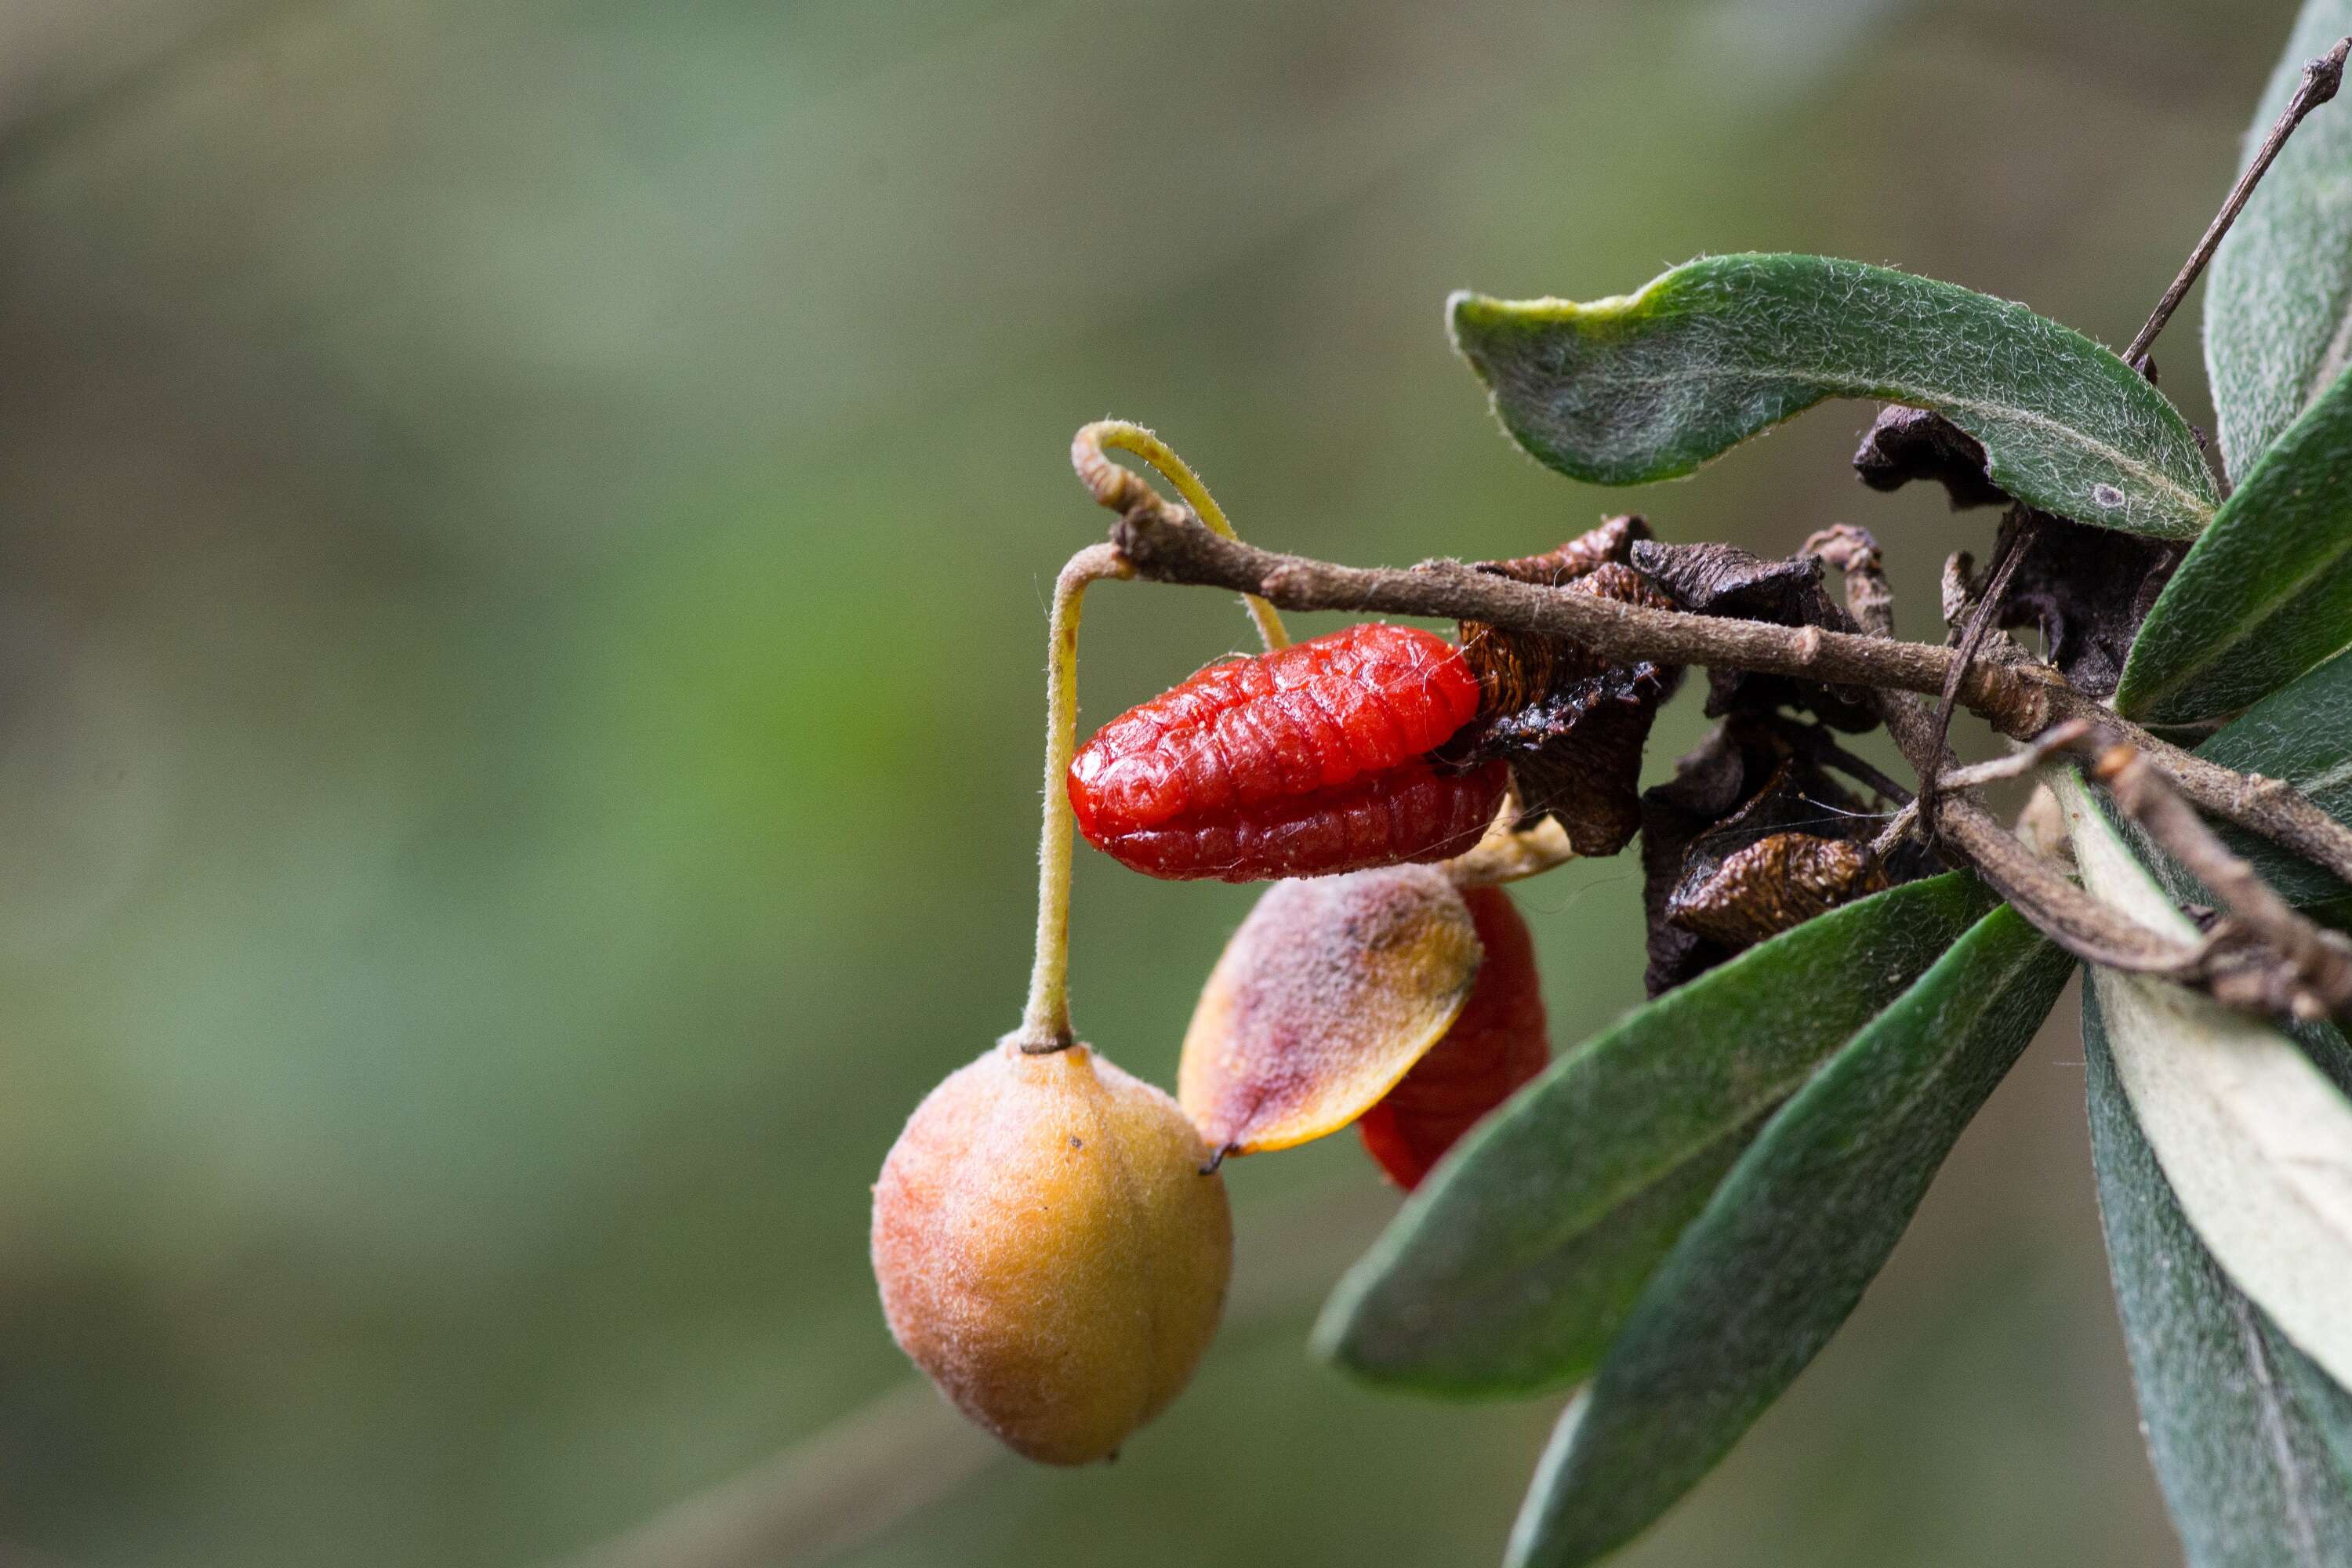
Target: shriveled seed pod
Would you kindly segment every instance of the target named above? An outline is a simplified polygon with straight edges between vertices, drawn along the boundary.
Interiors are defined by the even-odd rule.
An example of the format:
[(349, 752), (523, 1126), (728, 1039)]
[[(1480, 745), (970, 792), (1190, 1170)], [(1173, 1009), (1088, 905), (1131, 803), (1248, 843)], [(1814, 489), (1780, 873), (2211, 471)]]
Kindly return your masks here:
[(1375, 866), (1442, 859), (1475, 845), (1500, 802), (1508, 776), (1500, 762), (1461, 768), (1433, 766), (1427, 757), (1478, 712), (1480, 685), (1454, 645), (1418, 628), (1372, 623), (1346, 628), (1270, 654), (1220, 662), (1108, 723), (1076, 754), (1066, 782), (1080, 834), (1127, 866), (1160, 878), (1242, 881), (1333, 874)]
[(887, 1156), (874, 1191), (871, 1253), (886, 1316), (900, 1346), (968, 1416), (1028, 1458), (1069, 1466), (1103, 1459), (1171, 1402), (1188, 1381), (1214, 1331), (1229, 1279), (1233, 1233), (1223, 1180), (1207, 1167), (1211, 1152), (1172, 1099), (1080, 1047), (1033, 1057), (1005, 1043), (950, 1076), (922, 1101)]
[(1757, 944), (1853, 900), (1889, 886), (1886, 869), (1865, 844), (1786, 830), (1759, 837), (1726, 856), (1676, 889), (1667, 903), (1667, 918), (1685, 929), (1736, 950)]
[(1210, 1145), (1223, 1152), (1247, 1153), (1293, 1146), (1345, 1128), (1391, 1089), (1451, 1027), (1468, 998), (1481, 961), (1477, 930), (1462, 896), (1440, 870), (1423, 866), (1403, 866), (1277, 884), (1266, 892), (1230, 942), (1208, 980), (1187, 1033), (1179, 1076), (1179, 1100)]
[(1531, 935), (1509, 895), (1498, 888), (1477, 888), (1464, 893), (1486, 955), (1467, 1002), (1446, 1035), (1357, 1123), (1366, 1147), (1391, 1180), (1410, 1191), (1469, 1129), (1545, 1068), (1550, 1058), (1546, 1017)]

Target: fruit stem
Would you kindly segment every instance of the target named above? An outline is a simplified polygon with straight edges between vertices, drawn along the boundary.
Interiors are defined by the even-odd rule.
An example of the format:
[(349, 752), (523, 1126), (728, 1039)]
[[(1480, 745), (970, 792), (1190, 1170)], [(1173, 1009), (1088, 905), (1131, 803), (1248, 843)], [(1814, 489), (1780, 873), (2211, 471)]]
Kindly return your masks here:
[(1056, 580), (1050, 616), (1046, 733), (1037, 924), (1032, 976), (1021, 1026), (1006, 1039), (1026, 1054), (1042, 1055), (1066, 1048), (1076, 1042), (1069, 1018), (1067, 977), (1069, 911), (1075, 822), (1066, 780), (1076, 751), (1076, 646), (1084, 591), (1093, 581), (1131, 578), (1132, 569), (1108, 542), (1080, 551), (1065, 564)]
[[(1099, 504), (1122, 512), (1148, 498), (1158, 503), (1148, 484), (1110, 462), (1103, 449), (1111, 447), (1140, 458), (1169, 479), (1202, 523), (1216, 534), (1238, 542), (1238, 535), (1207, 488), (1184, 460), (1149, 429), (1124, 420), (1108, 419), (1083, 426), (1072, 440), (1072, 466)], [(1241, 595), (1268, 652), (1288, 647), (1291, 640), (1276, 609), (1263, 597), (1246, 594)]]

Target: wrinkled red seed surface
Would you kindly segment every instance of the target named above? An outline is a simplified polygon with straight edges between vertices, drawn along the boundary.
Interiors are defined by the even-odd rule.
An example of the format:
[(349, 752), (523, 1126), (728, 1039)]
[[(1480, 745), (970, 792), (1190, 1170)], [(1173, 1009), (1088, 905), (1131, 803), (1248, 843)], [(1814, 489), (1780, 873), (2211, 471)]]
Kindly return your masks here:
[(1460, 776), (1438, 773), (1419, 759), (1475, 717), (1481, 698), (1475, 677), (1453, 644), (1421, 629), (1373, 623), (1347, 628), (1270, 654), (1220, 662), (1108, 724), (1079, 752), (1068, 773), (1068, 791), (1081, 834), (1124, 863), (1155, 876), (1244, 880), (1330, 873), (1455, 854), (1473, 844), (1499, 801), (1506, 772), (1494, 764)]
[(1366, 1147), (1391, 1179), (1409, 1190), (1416, 1186), (1446, 1151), (1477, 1121), (1544, 1068), (1550, 1058), (1547, 1025), (1530, 933), (1509, 897), (1497, 887), (1466, 889), (1464, 896), (1486, 953), (1470, 996), (1450, 1031), (1357, 1124)]
[(1246, 810), (1181, 816), (1161, 826), (1093, 837), (1097, 846), (1131, 868), (1160, 878), (1255, 881), (1333, 874), (1397, 864), (1443, 860), (1474, 847), (1495, 815), (1507, 781), (1507, 764), (1494, 761), (1465, 775), (1443, 775), (1417, 759), (1334, 790), (1292, 797)]

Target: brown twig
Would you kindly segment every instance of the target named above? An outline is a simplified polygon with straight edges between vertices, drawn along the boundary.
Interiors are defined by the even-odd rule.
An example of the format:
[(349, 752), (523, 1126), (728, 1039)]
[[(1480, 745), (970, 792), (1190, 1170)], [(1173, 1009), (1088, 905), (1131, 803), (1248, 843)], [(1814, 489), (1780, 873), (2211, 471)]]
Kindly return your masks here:
[[(1615, 661), (1698, 664), (1796, 676), (1880, 689), (1940, 695), (1957, 656), (1951, 648), (1895, 639), (1662, 610), (1517, 582), (1444, 560), (1408, 569), (1355, 568), (1264, 550), (1217, 536), (1174, 508), (1125, 515), (1112, 531), (1115, 544), (1141, 579), (1258, 594), (1285, 609), (1355, 611), (1482, 621), (1513, 630), (1574, 638)], [(2012, 739), (2031, 741), (2061, 721), (2088, 718), (2146, 755), (2197, 808), (2246, 826), (2352, 882), (2352, 832), (2284, 782), (2234, 773), (2182, 751), (2116, 717), (2043, 663), (1979, 660), (1959, 683), (1959, 700)], [(2039, 859), (2002, 831), (2017, 855)], [(1951, 831), (1951, 816), (1939, 809), (1937, 828)]]
[(2305, 67), (2297, 89), (2192, 251), (2122, 357), (2136, 369), (2146, 370), (2148, 354), (2154, 342), (2208, 263), (2258, 184), (2306, 114), (2337, 95), (2348, 53), (2352, 53), (2352, 37), (2347, 37)]
[[(1877, 699), (1891, 735), (1923, 783), (1914, 807), (1889, 825), (1874, 849), (1889, 853), (1904, 830), (1930, 810), (1948, 847), (1971, 864), (2039, 929), (2078, 957), (2135, 971), (2187, 976), (2203, 962), (2203, 950), (2168, 942), (2127, 921), (2075, 887), (2056, 866), (2009, 834), (1971, 793), (1987, 770), (1958, 769), (1945, 744), (1946, 725), (1911, 693), (1881, 689)], [(1849, 607), (1867, 633), (1883, 637), (1892, 637), (1892, 600), (1874, 541), (1865, 530), (1843, 526), (1813, 536), (1806, 545), (1845, 574)], [(2040, 742), (2000, 764), (2004, 771), (2042, 760), (2053, 746), (2073, 742), (2092, 731), (2093, 719), (2078, 715), (2049, 729)]]
[[(2000, 602), (2021, 560), (2032, 546), (2038, 530), (2038, 518), (2030, 511), (2023, 511), (2017, 530), (1997, 563), (1987, 587), (1971, 612), (1939, 696), (1935, 713), (1934, 741), (1929, 752), (1942, 755), (1962, 685), (1993, 626)], [(1934, 809), (1937, 775), (1924, 774), (1921, 780), (1921, 821), (1927, 826), (1931, 842), (1940, 818)]]
[[(2206, 956), (2203, 947), (2177, 942), (2128, 920), (2077, 887), (2056, 864), (2029, 850), (1964, 788), (1941, 791), (1936, 798), (1937, 826), (1948, 847), (1980, 874), (2034, 926), (2076, 957), (2114, 968), (2194, 982), (2202, 976)], [(1955, 760), (1938, 746), (1935, 714), (1920, 698), (1906, 691), (1880, 691), (1882, 713), (1896, 745), (1923, 780), (1952, 770)]]
[[(1141, 579), (1257, 593), (1283, 609), (1370, 612), (1482, 621), (1518, 631), (1576, 639), (1616, 660), (1720, 666), (1863, 686), (1939, 692), (1954, 657), (1947, 647), (1660, 609), (1520, 583), (1452, 561), (1430, 561), (1410, 569), (1350, 567), (1268, 551), (1219, 537), (1190, 520), (1152, 511), (1128, 515), (1113, 529), (1113, 541)], [(2087, 704), (2052, 672), (1989, 665), (1970, 671), (1961, 700), (2004, 729), (2032, 735), (2070, 713), (2062, 710), (2068, 695)]]
[(2110, 714), (2100, 721), (2114, 738), (2138, 750), (2198, 808), (2281, 845), (2347, 882), (2352, 884), (2352, 832), (2286, 781), (2231, 770), (2162, 740)]
[(1946, 772), (1938, 780), (1938, 788), (1967, 789), (2025, 775), (2043, 765), (2053, 755), (2073, 748), (2096, 731), (2095, 721), (2077, 718), (2056, 726), (2006, 756)]
[[(2184, 973), (2201, 960), (2198, 950), (2174, 944), (2152, 948), (2145, 929), (2134, 926), (2077, 889), (2054, 865), (2007, 832), (1973, 797), (1974, 785), (2042, 761), (2053, 746), (2071, 743), (2090, 732), (2095, 721), (2079, 715), (2044, 731), (2042, 740), (1997, 765), (2000, 771), (1957, 768), (1944, 742), (1948, 726), (1908, 693), (1880, 691), (1881, 712), (1893, 737), (1923, 782), (1917, 800), (1882, 834), (1874, 852), (1888, 854), (1904, 833), (1931, 809), (1949, 846), (1969, 861), (2035, 925), (2077, 956), (2146, 972)], [(1806, 546), (1845, 574), (1849, 607), (1866, 633), (1892, 637), (1892, 599), (1874, 540), (1865, 530), (1843, 526), (1810, 538)]]
[(1895, 851), (1916, 826), (1919, 816), (1919, 803), (1916, 796), (1903, 805), (1880, 831), (1868, 847), (1869, 857), (1874, 861), (1884, 861)]
[[(1916, 811), (1937, 811), (1951, 841), (2038, 928), (2081, 958), (2203, 985), (2224, 1003), (2313, 1019), (2352, 1004), (2352, 941), (2321, 930), (2290, 907), (2245, 861), (2231, 852), (2141, 749), (2107, 739), (2108, 723), (2083, 715), (2057, 723), (2006, 759), (1955, 769), (1943, 744), (1943, 726), (1908, 692), (1882, 691), (1878, 696), (1890, 731), (1922, 778)], [(2255, 943), (2238, 941), (2238, 931), (2220, 931), (2194, 946), (2162, 939), (2073, 887), (2053, 865), (2000, 827), (1969, 793), (1980, 784), (2018, 776), (2070, 750), (2096, 756), (2094, 773), (2158, 844), (2212, 888)], [(1884, 636), (1892, 626), (1891, 599), (1874, 540), (1862, 529), (1842, 528), (1813, 536), (1806, 546), (1846, 574), (1849, 605), (1864, 628)], [(1913, 815), (1906, 812), (1883, 834), (1881, 854), (1890, 850)]]
[(2289, 905), (2246, 861), (2231, 851), (2141, 752), (2129, 744), (2102, 743), (2086, 732), (2072, 747), (2093, 758), (2089, 774), (2105, 785), (2117, 805), (2163, 849), (2208, 887), (2258, 947), (2233, 942), (2231, 933), (2217, 928), (2215, 948), (2232, 961), (2217, 967), (2208, 982), (2217, 1000), (2311, 1020), (2352, 1010), (2352, 940), (2318, 927)]

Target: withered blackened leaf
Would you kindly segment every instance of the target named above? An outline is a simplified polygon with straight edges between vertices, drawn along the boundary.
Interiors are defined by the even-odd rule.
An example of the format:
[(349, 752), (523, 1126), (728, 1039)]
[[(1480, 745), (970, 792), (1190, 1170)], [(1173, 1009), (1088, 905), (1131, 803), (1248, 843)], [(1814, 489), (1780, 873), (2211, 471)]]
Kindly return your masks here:
[(1642, 795), (1645, 906), (1649, 916), (1648, 992), (1655, 997), (1756, 942), (1863, 894), (1925, 876), (1937, 868), (1931, 852), (1909, 842), (1880, 866), (1865, 866), (1862, 849), (1882, 827), (1888, 804), (1857, 797), (1822, 766), (1802, 727), (1784, 720), (1735, 716), (1678, 764), (1676, 776)]
[[(1484, 622), (1458, 622), (1458, 641), (1485, 690), (1482, 710), (1489, 716), (1507, 714), (1540, 701), (1576, 680), (1600, 674), (1609, 667), (1594, 651), (1572, 640), (1502, 630)], [(1672, 607), (1672, 602), (1651, 592), (1625, 565), (1633, 542), (1650, 537), (1646, 522), (1635, 514), (1614, 516), (1553, 551), (1538, 555), (1476, 563), (1476, 570), (1542, 586), (1560, 587), (1591, 576), (1605, 566), (1615, 570), (1589, 587), (1610, 596)]]
[(1851, 460), (1860, 479), (1873, 489), (1889, 492), (1916, 479), (1942, 483), (1955, 510), (2007, 503), (2010, 498), (1987, 478), (1987, 456), (1981, 444), (1938, 414), (1897, 405), (1885, 406)]
[(1517, 711), (1499, 717), (1483, 738), (1489, 753), (1509, 757), (1528, 816), (1554, 816), (1580, 856), (1593, 857), (1617, 854), (1642, 827), (1638, 786), (1643, 751), (1657, 708), (1674, 686), (1674, 674), (1647, 662), (1580, 679)]
[(1622, 514), (1610, 518), (1553, 551), (1538, 555), (1477, 563), (1480, 571), (1544, 586), (1559, 586), (1586, 574), (1603, 563), (1630, 564), (1633, 542), (1652, 538), (1646, 521), (1637, 514)]
[[(1683, 545), (1640, 540), (1632, 545), (1633, 565), (1664, 587), (1685, 609), (1703, 614), (1792, 626), (1814, 626), (1843, 633), (1859, 630), (1852, 617), (1825, 593), (1821, 559), (1803, 553), (1773, 561), (1725, 543)], [(1765, 714), (1782, 707), (1808, 710), (1837, 729), (1858, 732), (1875, 727), (1877, 716), (1868, 693), (1855, 688), (1744, 671), (1710, 669), (1706, 715), (1719, 718), (1737, 712)]]
[[(1643, 750), (1657, 708), (1679, 681), (1680, 668), (1645, 662), (1612, 667), (1591, 649), (1572, 640), (1513, 632), (1469, 621), (1459, 627), (1463, 653), (1483, 685), (1482, 719), (1445, 749), (1448, 760), (1474, 761), (1499, 755), (1510, 760), (1529, 816), (1554, 816), (1581, 856), (1609, 856), (1623, 848), (1640, 827), (1638, 785)], [(1642, 519), (1616, 517), (1549, 554), (1481, 564), (1498, 574), (1661, 608), (1675, 608), (1675, 601), (1622, 562), (1633, 542), (1647, 535)]]
[(1648, 956), (1644, 978), (1646, 994), (1654, 998), (1732, 957), (1735, 949), (1670, 921), (1667, 909), (1692, 843), (1717, 822), (1736, 812), (1748, 794), (1747, 780), (1752, 770), (1760, 775), (1771, 767), (1770, 754), (1757, 755), (1759, 736), (1745, 738), (1729, 724), (1713, 730), (1694, 751), (1679, 761), (1674, 778), (1643, 793), (1640, 799)]
[[(2050, 659), (2077, 689), (2098, 700), (2113, 695), (2137, 630), (2188, 549), (2185, 542), (2162, 541), (2084, 525), (2058, 516), (2016, 510), (2005, 518), (1992, 558), (1996, 563), (2029, 517), (2037, 525), (1999, 606), (1996, 624), (2003, 628), (2035, 627), (2046, 641)], [(1981, 594), (1987, 583), (1974, 582), (1971, 591)]]

